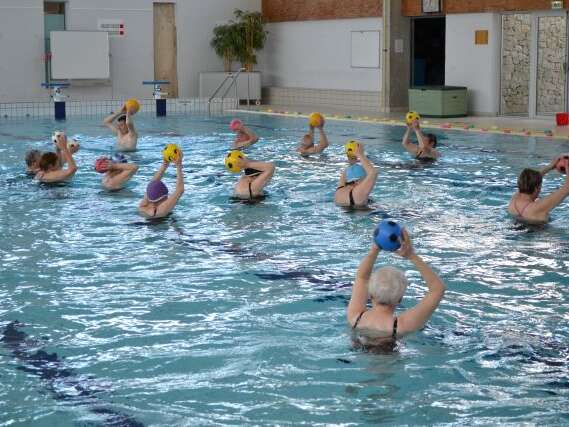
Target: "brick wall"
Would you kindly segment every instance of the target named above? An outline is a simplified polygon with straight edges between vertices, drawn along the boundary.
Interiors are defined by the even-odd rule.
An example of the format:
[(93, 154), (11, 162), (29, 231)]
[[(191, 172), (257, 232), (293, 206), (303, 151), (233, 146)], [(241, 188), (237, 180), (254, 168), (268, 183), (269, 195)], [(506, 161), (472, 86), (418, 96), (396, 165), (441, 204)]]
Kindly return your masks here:
[[(447, 14), (458, 13), (504, 12), (511, 11), (551, 10), (551, 0), (442, 0), (443, 4), (443, 13)], [(422, 0), (403, 0), (402, 5), (402, 14), (405, 16), (422, 16)], [(564, 0), (564, 7), (569, 9), (569, 0)]]
[(365, 17), (380, 17), (382, 13), (382, 0), (277, 0), (262, 0), (262, 8), (263, 14), (268, 22), (303, 21), (316, 20), (358, 18)]

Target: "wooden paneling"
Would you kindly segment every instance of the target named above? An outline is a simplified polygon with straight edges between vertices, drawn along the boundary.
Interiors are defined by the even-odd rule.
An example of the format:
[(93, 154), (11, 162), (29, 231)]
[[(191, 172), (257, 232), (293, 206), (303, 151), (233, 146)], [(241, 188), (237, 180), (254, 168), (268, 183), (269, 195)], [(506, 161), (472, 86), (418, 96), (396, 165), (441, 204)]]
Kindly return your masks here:
[(333, 19), (339, 19), (369, 17), (380, 17), (382, 14), (382, 0), (352, 0), (348, 1), (344, 0), (262, 0), (262, 12), (268, 22), (301, 21)]
[(164, 91), (168, 93), (168, 98), (178, 98), (177, 57), (177, 42), (175, 18), (175, 4), (171, 3), (154, 3), (154, 78), (157, 80), (168, 80), (170, 84), (164, 86)]
[[(443, 0), (443, 13), (447, 14), (460, 13), (504, 12), (518, 11), (551, 10), (551, 0)], [(402, 14), (405, 16), (422, 16), (422, 0), (402, 0)], [(569, 0), (564, 0), (564, 7), (569, 9)]]

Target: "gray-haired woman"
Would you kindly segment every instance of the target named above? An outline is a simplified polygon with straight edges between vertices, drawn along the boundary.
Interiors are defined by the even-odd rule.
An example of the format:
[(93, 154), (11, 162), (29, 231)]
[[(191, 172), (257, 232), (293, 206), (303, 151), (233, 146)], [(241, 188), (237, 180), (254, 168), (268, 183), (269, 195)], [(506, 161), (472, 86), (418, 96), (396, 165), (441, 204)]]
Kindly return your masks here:
[[(347, 319), (357, 336), (357, 341), (364, 346), (382, 345), (387, 343), (394, 344), (397, 338), (420, 329), (427, 321), (438, 306), (447, 288), (438, 276), (414, 251), (411, 240), (406, 230), (404, 230), (400, 248), (396, 253), (412, 262), (420, 273), (427, 285), (428, 291), (418, 304), (414, 307), (396, 316), (395, 311), (402, 299), (407, 287), (407, 280), (403, 272), (393, 267), (382, 267), (372, 273), (373, 266), (381, 249), (374, 242), (369, 252), (359, 265), (350, 301), (347, 311)], [(367, 305), (368, 299), (371, 299), (372, 307), (368, 310)]]

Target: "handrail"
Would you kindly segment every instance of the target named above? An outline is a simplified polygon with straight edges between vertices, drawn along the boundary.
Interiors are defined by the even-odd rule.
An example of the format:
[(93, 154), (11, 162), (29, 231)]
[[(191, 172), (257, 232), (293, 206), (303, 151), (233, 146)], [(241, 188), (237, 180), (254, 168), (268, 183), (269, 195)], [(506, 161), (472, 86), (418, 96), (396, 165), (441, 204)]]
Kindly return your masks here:
[(211, 111), (211, 103), (212, 101), (223, 86), (224, 86), (228, 79), (232, 80), (231, 82), (221, 97), (222, 103), (225, 97), (231, 88), (235, 85), (236, 95), (237, 97), (237, 87), (236, 85), (238, 76), (246, 69), (242, 68), (235, 72), (229, 73), (225, 78), (218, 86), (214, 92), (208, 100), (208, 113), (212, 112)]

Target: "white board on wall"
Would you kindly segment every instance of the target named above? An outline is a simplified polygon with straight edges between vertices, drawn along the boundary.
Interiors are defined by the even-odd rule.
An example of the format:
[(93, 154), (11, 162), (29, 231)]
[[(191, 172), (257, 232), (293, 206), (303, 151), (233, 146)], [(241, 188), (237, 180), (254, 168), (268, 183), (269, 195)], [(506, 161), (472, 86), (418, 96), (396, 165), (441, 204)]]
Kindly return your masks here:
[(52, 79), (110, 79), (110, 62), (109, 37), (107, 32), (62, 31), (52, 31), (50, 35), (52, 56), (51, 61)]
[(351, 68), (380, 68), (380, 32), (370, 30), (368, 31), (351, 31)]

